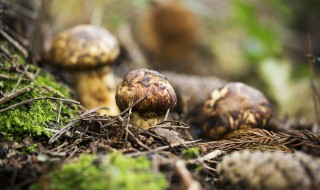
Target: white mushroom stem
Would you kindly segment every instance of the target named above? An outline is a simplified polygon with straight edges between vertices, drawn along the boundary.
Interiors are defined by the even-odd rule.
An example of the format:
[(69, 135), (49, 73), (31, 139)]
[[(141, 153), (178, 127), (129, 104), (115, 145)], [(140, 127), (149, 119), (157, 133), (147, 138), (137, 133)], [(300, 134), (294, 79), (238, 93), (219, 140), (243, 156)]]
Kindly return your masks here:
[(116, 115), (120, 113), (119, 109), (116, 104), (115, 100), (116, 88), (114, 77), (112, 72), (98, 71), (78, 71), (73, 73), (73, 78), (74, 76), (76, 90), (78, 98), (82, 105), (88, 109), (92, 109), (100, 106), (104, 106), (109, 109), (101, 109), (97, 111), (102, 115), (106, 114), (107, 115), (112, 116)]
[(165, 116), (158, 116), (149, 118), (143, 117), (139, 114), (135, 112), (133, 112), (131, 116), (131, 119), (134, 124), (135, 124), (139, 127), (143, 129), (147, 129), (151, 127), (152, 126), (154, 126), (163, 121), (164, 121)]

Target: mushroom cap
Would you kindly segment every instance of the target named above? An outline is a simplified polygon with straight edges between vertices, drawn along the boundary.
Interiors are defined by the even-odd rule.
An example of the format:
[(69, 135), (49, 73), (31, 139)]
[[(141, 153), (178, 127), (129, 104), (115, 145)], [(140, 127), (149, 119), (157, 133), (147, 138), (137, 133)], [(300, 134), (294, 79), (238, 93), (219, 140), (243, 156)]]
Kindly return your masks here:
[(152, 117), (161, 116), (165, 114), (168, 109), (172, 109), (176, 103), (176, 96), (175, 92), (173, 88), (165, 77), (156, 71), (144, 69), (139, 69), (128, 72), (118, 88), (116, 95), (116, 102), (118, 106), (122, 111), (129, 107), (132, 103), (144, 98), (144, 99), (134, 106), (132, 110), (138, 113), (142, 116), (148, 118)]
[(205, 135), (212, 139), (218, 139), (222, 137), (228, 133), (235, 130), (243, 128), (264, 128), (270, 118), (272, 112), (270, 104), (266, 97), (259, 91), (247, 85), (237, 82), (232, 83), (228, 83), (223, 87), (212, 91), (209, 98), (205, 101), (202, 112), (201, 121), (203, 130)]
[(52, 44), (51, 53), (51, 57), (54, 63), (62, 67), (69, 68), (95, 68), (101, 66), (105, 66), (112, 63), (118, 55), (120, 50), (118, 41), (112, 34), (105, 29), (98, 27), (90, 25), (79, 25), (61, 32), (54, 40)]

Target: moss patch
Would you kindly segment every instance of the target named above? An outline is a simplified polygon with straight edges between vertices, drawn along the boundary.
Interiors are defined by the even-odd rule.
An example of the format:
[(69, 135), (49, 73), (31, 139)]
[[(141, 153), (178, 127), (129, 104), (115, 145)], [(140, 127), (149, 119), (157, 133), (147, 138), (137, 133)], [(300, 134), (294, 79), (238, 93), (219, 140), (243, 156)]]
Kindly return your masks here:
[[(97, 157), (93, 155), (84, 154), (75, 161), (64, 164), (61, 168), (50, 173), (50, 177), (52, 189), (59, 190), (79, 189), (80, 190), (88, 189), (95, 190), (102, 190), (106, 189), (115, 190), (133, 190), (142, 189), (157, 190), (166, 189), (168, 185), (164, 177), (161, 173), (154, 174), (151, 170), (151, 162), (143, 157), (136, 158), (126, 157), (120, 154), (112, 154), (100, 157)], [(37, 184), (30, 189), (37, 189)]]
[[(8, 139), (21, 138), (27, 136), (37, 137), (41, 135), (50, 136), (52, 133), (47, 130), (47, 128), (56, 129), (60, 126), (62, 126), (69, 122), (69, 118), (78, 112), (77, 105), (62, 103), (59, 124), (57, 121), (60, 105), (60, 101), (58, 100), (40, 99), (42, 100), (37, 100), (0, 113), (0, 129), (2, 134)], [(71, 98), (69, 89), (56, 82), (50, 74), (42, 72), (39, 68), (33, 65), (28, 65), (27, 71), (25, 72), (27, 64), (24, 60), (19, 59), (14, 62), (9, 62), (5, 60), (0, 60), (1, 67), (0, 72), (4, 77), (1, 78), (0, 89), (2, 95), (0, 98), (3, 98), (9, 94), (14, 92), (13, 89), (17, 91), (30, 86), (30, 90), (17, 96), (4, 103), (0, 104), (0, 110), (4, 109), (23, 101), (41, 97)], [(20, 83), (17, 82), (21, 79)]]

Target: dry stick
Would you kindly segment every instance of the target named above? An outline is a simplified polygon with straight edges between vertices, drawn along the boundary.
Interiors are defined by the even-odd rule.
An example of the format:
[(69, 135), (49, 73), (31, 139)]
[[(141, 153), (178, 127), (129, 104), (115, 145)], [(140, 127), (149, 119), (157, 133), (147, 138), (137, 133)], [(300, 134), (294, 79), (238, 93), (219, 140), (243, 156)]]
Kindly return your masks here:
[(182, 160), (177, 160), (175, 166), (176, 170), (178, 174), (181, 178), (183, 183), (186, 188), (186, 189), (191, 190), (200, 190), (202, 189), (200, 183), (198, 181), (194, 180), (191, 174), (188, 169), (187, 169), (184, 161)]
[(13, 109), (21, 105), (30, 103), (36, 101), (45, 99), (54, 100), (58, 100), (71, 103), (78, 104), (79, 106), (80, 102), (70, 99), (63, 98), (49, 97), (37, 97), (39, 98), (34, 98), (23, 101), (8, 107), (4, 109), (0, 110), (0, 113), (8, 110)]
[[(185, 123), (181, 121), (170, 120), (166, 120), (166, 121), (161, 122), (157, 124), (158, 126), (166, 123), (169, 123), (178, 125), (178, 127), (176, 125), (176, 128), (180, 128), (186, 129), (190, 128), (189, 125), (188, 125)], [(162, 126), (165, 127), (167, 126)]]
[(72, 151), (69, 155), (67, 159), (68, 160), (71, 158), (73, 158), (74, 154), (77, 152), (78, 148), (77, 146), (74, 146), (74, 151)]
[(202, 157), (196, 158), (197, 159), (188, 160), (187, 163), (192, 163), (190, 164), (197, 163), (204, 163), (202, 162), (207, 161), (215, 158), (225, 153), (224, 152), (224, 151), (219, 150), (215, 150), (207, 154)]
[(111, 121), (106, 124), (105, 124), (101, 127), (105, 127), (108, 126), (118, 118), (122, 115), (129, 111), (131, 109), (137, 104), (142, 101), (142, 100), (148, 96), (148, 94), (145, 95), (145, 96), (135, 102), (123, 111), (116, 117), (114, 117)]
[(6, 75), (0, 74), (0, 78), (5, 79), (10, 79), (10, 77)]
[(80, 121), (81, 117), (82, 117), (89, 114), (94, 112), (99, 109), (101, 108), (99, 107), (91, 110), (89, 110), (80, 115), (79, 118), (76, 119), (71, 122), (65, 126), (59, 131), (49, 139), (49, 144), (53, 143), (54, 142), (59, 138), (67, 131), (75, 124)]
[(28, 53), (26, 49), (22, 46), (15, 40), (9, 35), (1, 28), (0, 29), (0, 35), (1, 35), (11, 44), (22, 54), (25, 58), (28, 57)]
[(178, 129), (187, 129), (191, 128), (188, 126), (179, 126), (181, 125), (177, 126), (161, 126), (165, 123), (163, 122), (162, 122), (158, 124), (150, 127), (149, 129), (158, 128), (164, 128), (173, 129), (171, 128)]
[(18, 43), (23, 44), (21, 45), (25, 48), (28, 46), (29, 42), (18, 34), (18, 33), (9, 27), (7, 26), (3, 26), (4, 31), (5, 31), (11, 35), (13, 39), (14, 37), (15, 41), (16, 39)]
[(26, 72), (28, 71), (29, 65), (27, 65), (24, 69), (23, 73), (21, 74), (16, 84), (13, 89), (13, 91), (17, 88), (21, 81)]
[[(50, 152), (57, 151), (61, 149), (69, 144), (68, 142), (63, 142), (62, 144), (56, 147), (54, 147), (54, 148), (50, 150)], [(47, 153), (47, 151), (43, 151), (43, 153)]]
[(11, 66), (14, 67), (16, 66), (16, 63), (13, 62), (17, 62), (17, 57), (15, 56), (13, 56), (9, 53), (11, 52), (7, 52), (10, 54), (8, 55), (4, 53), (0, 54), (0, 56), (7, 60), (8, 62), (8, 64), (9, 62)]
[(128, 132), (128, 133), (136, 142), (138, 144), (144, 148), (148, 150), (151, 150), (148, 146), (144, 145), (140, 140), (136, 138), (132, 132), (128, 129), (125, 130)]
[(39, 98), (34, 98), (26, 100), (10, 106), (1, 110), (0, 109), (0, 113), (10, 110), (22, 105), (30, 103), (36, 101), (46, 99), (54, 100), (58, 100), (62, 101), (76, 104), (80, 104), (79, 102), (74, 100), (62, 98), (48, 97), (37, 97)]
[(15, 90), (5, 95), (4, 96), (4, 97), (0, 99), (0, 105), (1, 105), (9, 101), (18, 96), (27, 92), (28, 92), (34, 88), (33, 86), (29, 87), (25, 87), (21, 89)]
[(170, 112), (170, 109), (167, 110), (163, 123), (164, 122), (167, 120), (167, 119)]
[(60, 119), (62, 107), (62, 101), (60, 101), (59, 105), (58, 116), (57, 114), (56, 124), (59, 129), (59, 127)]
[[(128, 137), (128, 132), (130, 121), (130, 117), (132, 112), (132, 108), (130, 108), (128, 116), (125, 131), (126, 129), (125, 139), (124, 146), (126, 146)], [(133, 104), (133, 101), (130, 103)]]
[[(317, 94), (317, 87), (315, 83), (314, 76), (314, 64), (310, 57), (308, 60), (309, 69), (310, 73), (310, 78), (311, 88), (313, 92), (312, 95), (314, 104), (315, 114), (316, 121), (317, 125), (316, 130), (318, 133), (319, 129), (320, 120), (319, 113), (320, 115), (319, 106), (320, 96), (318, 92)], [(312, 57), (313, 50), (311, 41), (311, 37), (309, 33), (307, 36), (308, 50), (310, 52), (308, 52)]]
[(2, 56), (5, 57), (11, 57), (9, 50), (4, 47), (5, 46), (0, 46), (0, 51)]
[(152, 153), (157, 153), (157, 152), (171, 148), (177, 147), (183, 145), (193, 144), (200, 141), (201, 140), (196, 140), (192, 141), (188, 141), (181, 143), (169, 145), (164, 146), (149, 150), (150, 151), (143, 151), (135, 153), (127, 154), (125, 155), (130, 156), (139, 156)]
[(90, 131), (88, 129), (84, 129), (80, 127), (78, 128), (77, 129), (86, 133), (87, 133), (98, 136), (102, 137), (106, 137), (106, 135), (105, 134), (101, 134)]

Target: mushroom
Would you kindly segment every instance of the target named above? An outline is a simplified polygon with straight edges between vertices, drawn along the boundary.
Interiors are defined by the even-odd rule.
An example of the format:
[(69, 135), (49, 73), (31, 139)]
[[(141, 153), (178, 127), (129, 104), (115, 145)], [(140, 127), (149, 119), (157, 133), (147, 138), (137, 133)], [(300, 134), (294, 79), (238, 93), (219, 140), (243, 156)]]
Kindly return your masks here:
[(144, 69), (139, 69), (128, 72), (125, 76), (123, 80), (120, 84), (117, 91), (116, 96), (116, 102), (121, 111), (125, 110), (135, 102), (140, 100), (142, 100), (132, 107), (132, 122), (143, 129), (147, 129), (152, 126), (155, 125), (163, 120), (167, 111), (175, 106), (176, 102), (176, 96), (175, 92), (173, 88), (165, 77), (156, 71)]
[(117, 39), (105, 29), (99, 27), (88, 25), (80, 25), (61, 32), (53, 41), (51, 51), (51, 55), (52, 61), (57, 65), (72, 70), (76, 90), (79, 100), (88, 110), (100, 106), (105, 106), (109, 108), (99, 110), (100, 114), (116, 115), (120, 112), (115, 102), (115, 94), (116, 86), (113, 75), (111, 66), (119, 54), (120, 48)]
[(185, 60), (185, 57), (190, 55), (194, 51), (194, 47), (199, 41), (199, 30), (200, 26), (198, 17), (190, 10), (184, 5), (182, 1), (178, 0), (151, 0), (149, 8), (140, 21), (140, 30), (142, 42), (146, 49), (159, 58), (163, 58), (166, 60), (176, 61), (179, 60)]
[(204, 135), (213, 140), (219, 139), (230, 132), (238, 129), (247, 128), (264, 128), (270, 118), (272, 112), (270, 104), (266, 97), (259, 91), (249, 86), (239, 82), (234, 82), (232, 83), (228, 83), (223, 87), (212, 91), (209, 98), (204, 102), (203, 108), (201, 116), (200, 121)]

